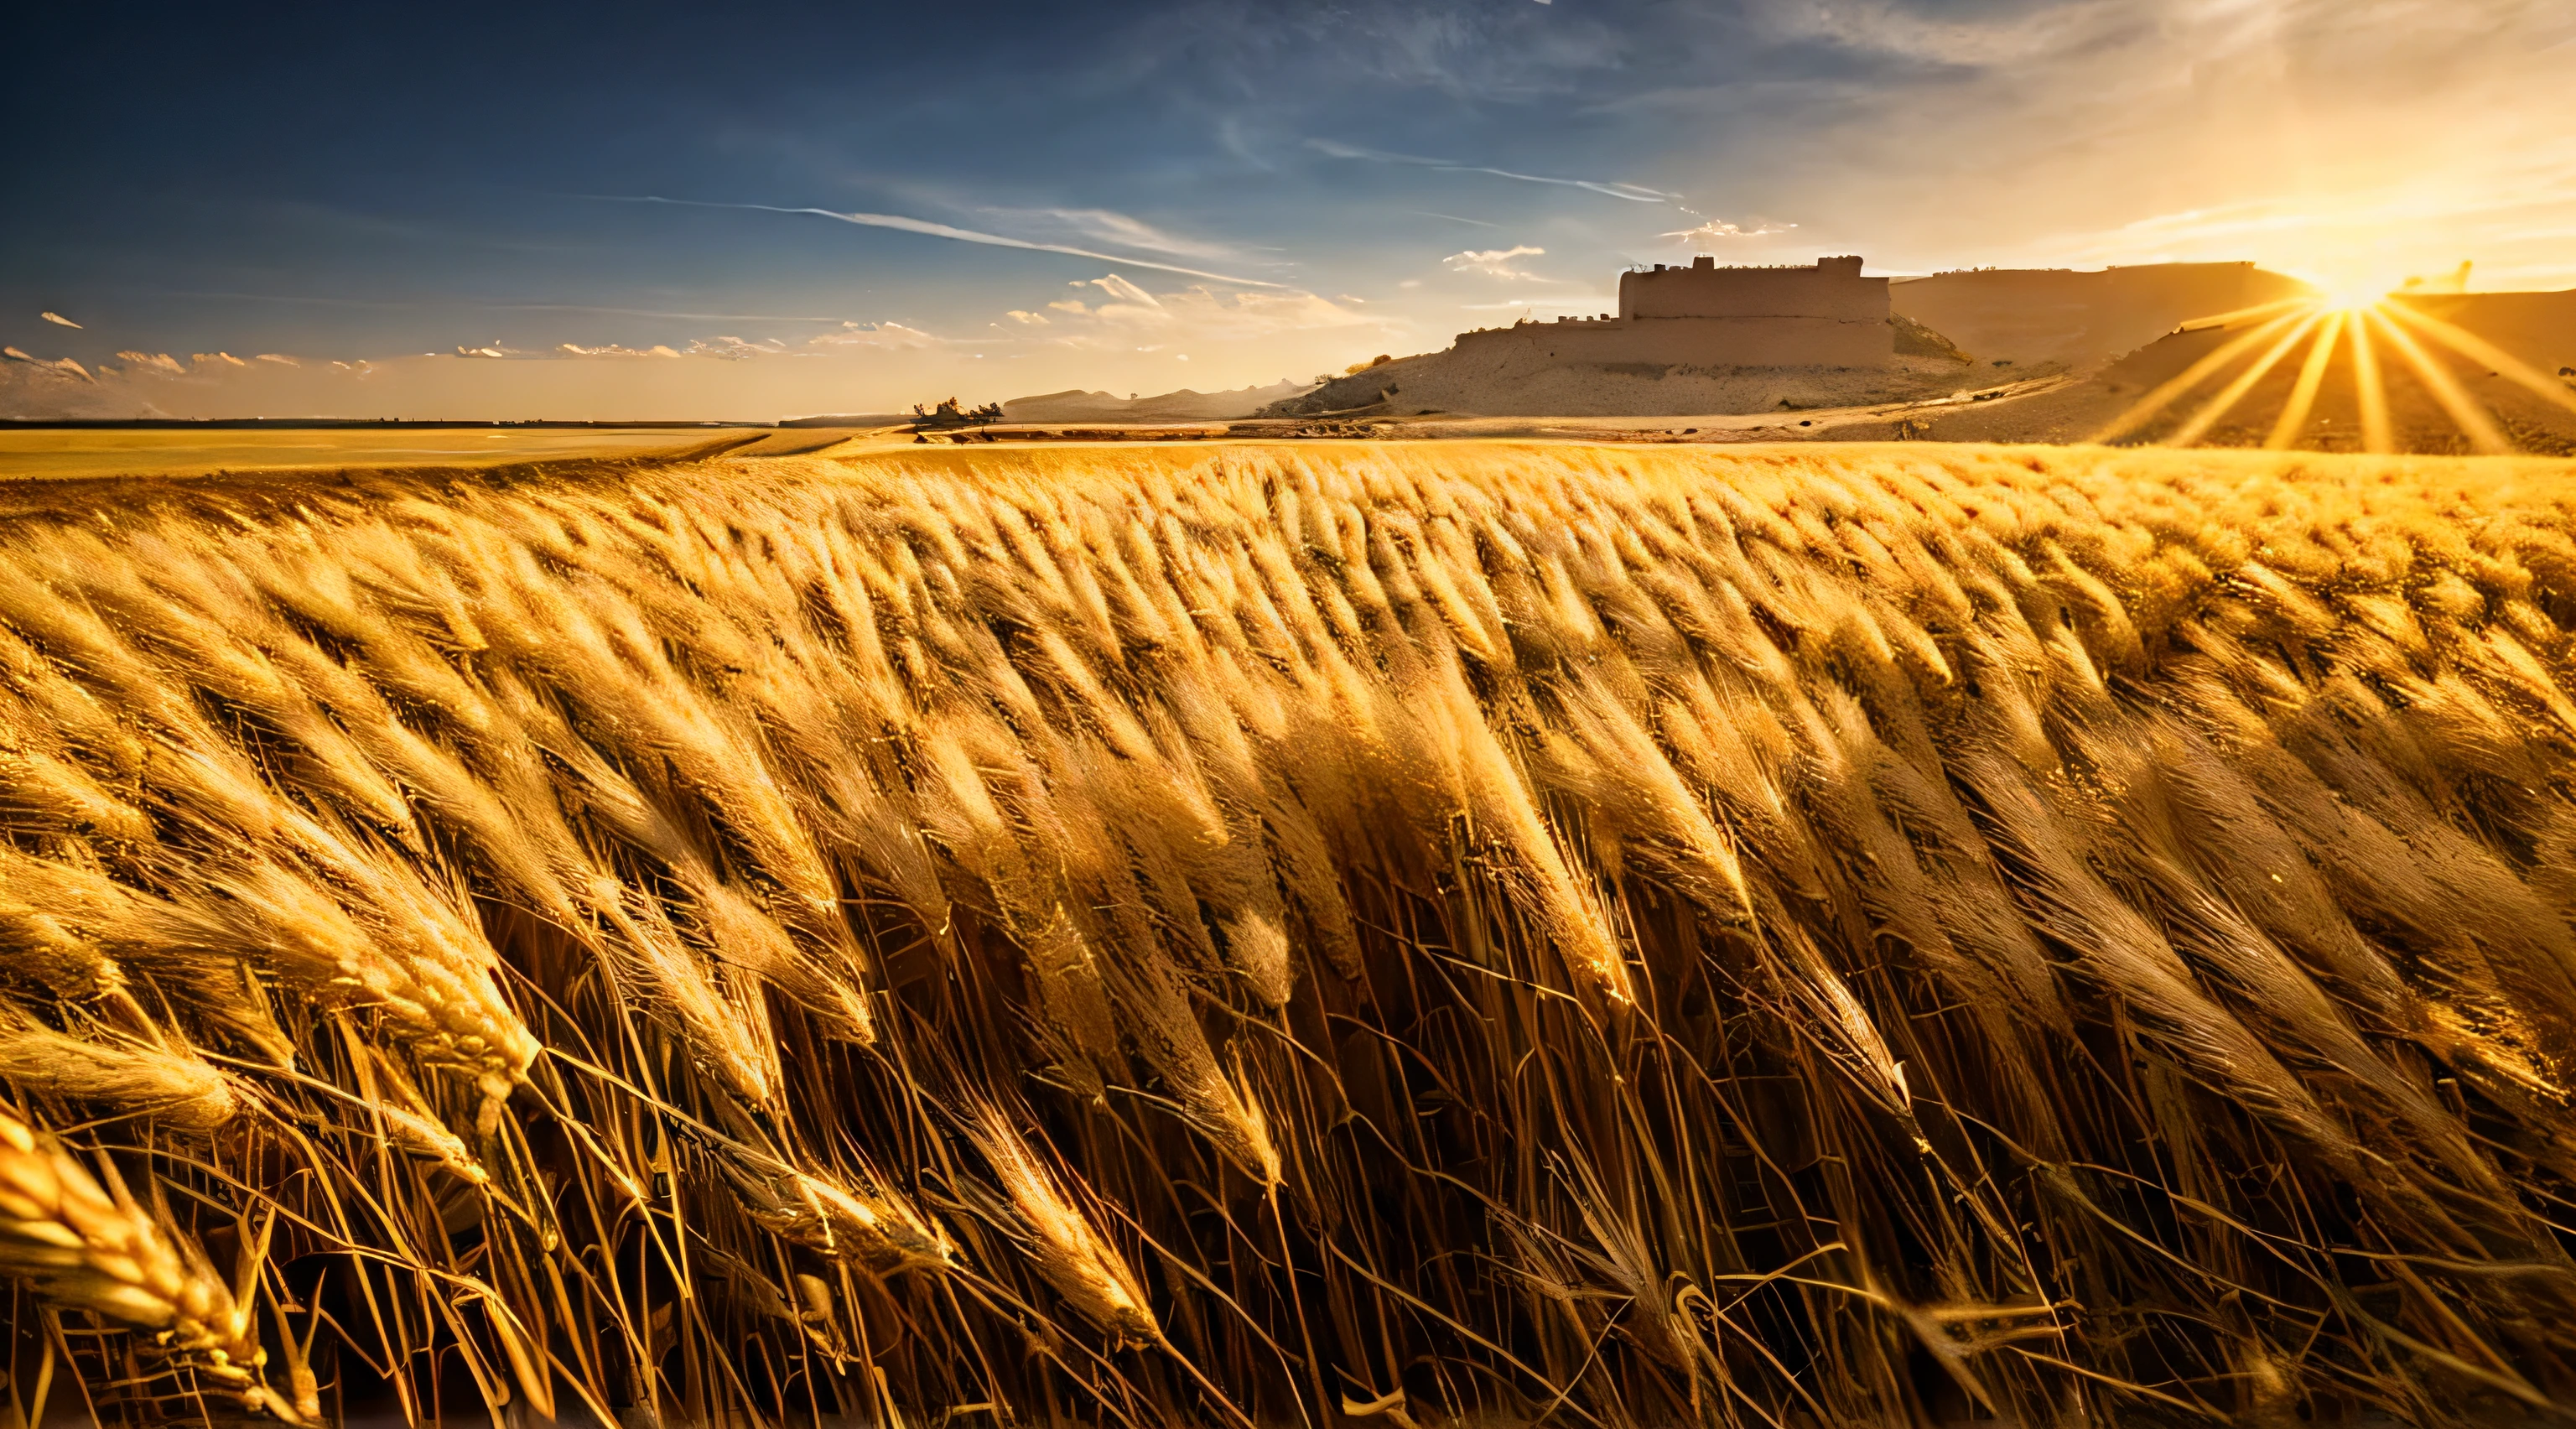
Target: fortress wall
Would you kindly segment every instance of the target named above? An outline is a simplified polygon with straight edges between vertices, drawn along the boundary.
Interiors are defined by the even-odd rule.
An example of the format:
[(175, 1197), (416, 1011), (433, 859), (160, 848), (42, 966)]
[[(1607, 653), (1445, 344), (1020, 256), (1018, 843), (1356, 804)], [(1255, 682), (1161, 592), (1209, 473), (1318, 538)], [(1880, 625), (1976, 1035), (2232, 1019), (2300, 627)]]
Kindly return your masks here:
[(1533, 322), (1460, 334), (1449, 350), (1376, 365), (1327, 383), (1294, 403), (1299, 412), (1349, 411), (1401, 393), (1397, 407), (1456, 412), (1651, 413), (1730, 410), (1758, 389), (1767, 408), (1793, 390), (1810, 395), (1822, 384), (1878, 391), (1898, 364), (1887, 279), (1861, 277), (1861, 257), (1826, 257), (1807, 268), (1716, 268), (1713, 259), (1622, 275), (1621, 317)]
[(1765, 367), (1772, 366), (1884, 367), (1894, 359), (1894, 332), (1883, 309), (1877, 318), (1846, 320), (1822, 316), (1718, 318), (1689, 317), (1535, 323), (1459, 335), (1455, 357), (1473, 364), (1632, 364)]
[(1891, 313), (1888, 279), (1860, 277), (1860, 259), (1824, 259), (1807, 268), (1721, 268), (1705, 257), (1691, 266), (1624, 272), (1620, 281), (1620, 316), (1633, 319), (1730, 318), (1818, 318), (1862, 322), (1884, 322)]

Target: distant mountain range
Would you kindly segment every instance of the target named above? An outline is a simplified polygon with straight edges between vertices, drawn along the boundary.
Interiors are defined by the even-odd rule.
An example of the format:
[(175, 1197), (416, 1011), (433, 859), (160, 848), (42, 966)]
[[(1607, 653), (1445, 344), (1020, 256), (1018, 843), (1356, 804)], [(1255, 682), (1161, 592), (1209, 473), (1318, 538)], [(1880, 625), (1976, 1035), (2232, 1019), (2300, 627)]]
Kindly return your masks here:
[[(1284, 380), (1274, 385), (1211, 393), (1183, 389), (1147, 397), (1122, 399), (1109, 392), (1075, 389), (1010, 399), (1001, 403), (1005, 421), (1013, 423), (1107, 422), (1175, 422), (1231, 420), (1253, 416), (1263, 405), (1306, 392), (1312, 384)], [(781, 427), (872, 427), (900, 425), (913, 420), (908, 412), (820, 415), (782, 419)]]
[(1111, 393), (1076, 389), (1006, 400), (1002, 405), (1006, 420), (1016, 423), (1087, 421), (1117, 421), (1138, 422), (1227, 420), (1249, 417), (1266, 404), (1307, 391), (1312, 384), (1283, 379), (1274, 385), (1211, 393), (1185, 389), (1143, 398), (1119, 399)]

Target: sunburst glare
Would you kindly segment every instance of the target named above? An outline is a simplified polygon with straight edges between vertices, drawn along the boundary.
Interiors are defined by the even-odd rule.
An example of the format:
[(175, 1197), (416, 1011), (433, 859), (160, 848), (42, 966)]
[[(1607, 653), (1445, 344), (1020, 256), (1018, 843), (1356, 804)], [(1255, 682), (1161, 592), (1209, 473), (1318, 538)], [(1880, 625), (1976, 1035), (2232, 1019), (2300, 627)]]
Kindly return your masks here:
[[(2396, 373), (2424, 399), (2470, 451), (2497, 455), (2518, 449), (2504, 422), (2461, 376), (2467, 368), (2503, 380), (2569, 412), (2576, 412), (2576, 392), (2493, 343), (2424, 310), (2416, 297), (2465, 291), (2466, 264), (2428, 285), (2416, 279), (2392, 282), (2383, 275), (2322, 279), (2305, 296), (2185, 322), (2174, 333), (2226, 332), (2217, 346), (2147, 392), (2092, 435), (2103, 443), (2138, 437), (2178, 410), (2182, 414), (2155, 443), (2179, 448), (2204, 444), (2224, 420), (2244, 407), (2271, 373), (2301, 355), (2260, 445), (2271, 450), (2294, 449), (2326, 437), (2309, 431), (2322, 403), (2339, 357), (2346, 364), (2358, 447), (2368, 453), (2393, 453), (2400, 449), (2400, 431), (2388, 381)], [(2195, 407), (2180, 405), (2217, 383)]]

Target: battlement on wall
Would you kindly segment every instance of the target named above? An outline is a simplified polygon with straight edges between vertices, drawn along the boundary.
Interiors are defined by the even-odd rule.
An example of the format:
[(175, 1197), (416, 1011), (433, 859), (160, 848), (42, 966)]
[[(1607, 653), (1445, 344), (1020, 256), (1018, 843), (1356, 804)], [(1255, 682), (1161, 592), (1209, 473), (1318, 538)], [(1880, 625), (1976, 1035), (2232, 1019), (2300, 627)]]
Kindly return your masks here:
[(1811, 264), (1717, 264), (1712, 256), (1700, 255), (1690, 265), (1668, 264), (1634, 265), (1626, 271), (1659, 273), (1674, 272), (1807, 272), (1826, 271), (1858, 276), (1865, 260), (1859, 255), (1820, 257)]

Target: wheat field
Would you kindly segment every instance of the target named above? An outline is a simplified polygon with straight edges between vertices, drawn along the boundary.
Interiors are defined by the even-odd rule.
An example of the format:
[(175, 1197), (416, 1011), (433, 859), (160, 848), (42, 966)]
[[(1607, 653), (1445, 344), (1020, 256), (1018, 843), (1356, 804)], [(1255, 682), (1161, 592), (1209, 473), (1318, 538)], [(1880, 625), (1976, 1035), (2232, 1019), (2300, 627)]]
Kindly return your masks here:
[(2576, 1399), (2576, 469), (2548, 461), (1916, 446), (1705, 450), (1371, 443), (872, 454), (95, 492), (0, 522), (0, 1255), (15, 1422), (614, 1419), (659, 1425), (1558, 1426), (2495, 1422)]

